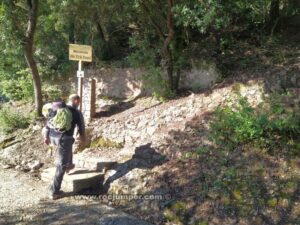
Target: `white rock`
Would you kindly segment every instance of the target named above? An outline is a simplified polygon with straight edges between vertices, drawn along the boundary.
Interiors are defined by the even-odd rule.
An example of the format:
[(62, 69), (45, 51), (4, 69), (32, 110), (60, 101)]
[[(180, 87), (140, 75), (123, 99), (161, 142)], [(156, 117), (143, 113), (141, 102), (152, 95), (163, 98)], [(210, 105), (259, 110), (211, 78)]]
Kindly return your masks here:
[(149, 127), (147, 128), (147, 132), (149, 135), (153, 135), (155, 132), (157, 128), (156, 126), (151, 126), (153, 127)]
[(11, 168), (11, 165), (10, 165), (6, 164), (8, 165), (3, 165), (2, 167), (3, 169), (7, 169)]
[(15, 168), (16, 169), (20, 169), (22, 167), (20, 165), (16, 165)]
[(34, 162), (30, 163), (27, 164), (29, 168), (33, 171), (37, 170), (41, 167), (42, 163), (41, 165), (40, 161), (36, 160)]
[(42, 128), (38, 123), (37, 125), (35, 125), (31, 128), (35, 131), (43, 129)]

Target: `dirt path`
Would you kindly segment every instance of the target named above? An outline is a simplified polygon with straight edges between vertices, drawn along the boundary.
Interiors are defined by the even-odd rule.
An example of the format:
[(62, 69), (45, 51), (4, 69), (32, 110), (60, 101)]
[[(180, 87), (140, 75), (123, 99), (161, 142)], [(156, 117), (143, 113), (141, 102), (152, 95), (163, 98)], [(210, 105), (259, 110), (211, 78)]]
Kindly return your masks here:
[(54, 225), (68, 224), (77, 225), (82, 224), (93, 225), (91, 224), (108, 225), (150, 225), (150, 224), (140, 220), (113, 208), (102, 204), (97, 200), (80, 199), (80, 196), (74, 197), (75, 196), (67, 197), (54, 201), (46, 199), (48, 194), (47, 189), (48, 185), (32, 175), (18, 172), (13, 170), (8, 170), (0, 169), (0, 175), (1, 179), (0, 188), (0, 225), (19, 224), (56, 224)]

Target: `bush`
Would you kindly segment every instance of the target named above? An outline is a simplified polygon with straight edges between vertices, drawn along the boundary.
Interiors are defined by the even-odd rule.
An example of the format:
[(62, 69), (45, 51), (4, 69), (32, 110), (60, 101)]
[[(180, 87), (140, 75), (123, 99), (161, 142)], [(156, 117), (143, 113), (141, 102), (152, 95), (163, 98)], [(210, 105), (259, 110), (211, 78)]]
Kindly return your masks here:
[(265, 102), (261, 104), (256, 108), (252, 107), (246, 98), (239, 97), (238, 102), (230, 106), (228, 105), (223, 108), (219, 108), (215, 111), (212, 122), (210, 123), (211, 139), (217, 144), (227, 149), (233, 149), (248, 143), (250, 142), (270, 148), (275, 146), (275, 143), (281, 142), (288, 143), (294, 143), (289, 147), (294, 148), (298, 145), (296, 139), (299, 139), (300, 130), (300, 114), (295, 110), (290, 110), (281, 102), (281, 98), (272, 96), (273, 97), (266, 98)]
[(150, 41), (146, 39), (140, 39), (135, 36), (130, 39), (130, 45), (134, 50), (128, 58), (130, 65), (135, 68), (144, 68), (145, 72), (142, 77), (143, 85), (144, 83), (145, 88), (151, 90), (153, 96), (161, 101), (175, 97), (175, 93), (172, 92), (166, 79), (163, 75), (163, 71), (157, 63), (157, 56), (159, 53), (159, 51), (151, 46)]
[(34, 95), (34, 93), (31, 74), (30, 73), (28, 69), (27, 69), (17, 72), (17, 78), (15, 79), (9, 78), (11, 79), (4, 79), (0, 81), (0, 85), (1, 93), (2, 94), (12, 100), (32, 100)]
[(1, 130), (5, 132), (6, 133), (11, 132), (15, 130), (20, 128), (21, 129), (27, 128), (30, 122), (28, 118), (22, 115), (18, 112), (6, 106), (0, 109), (0, 124)]
[(159, 68), (150, 68), (144, 76), (143, 75), (144, 83), (145, 87), (150, 89), (152, 92), (153, 97), (154, 97), (160, 101), (164, 101), (171, 98), (175, 97), (176, 93), (172, 92), (168, 85), (167, 80), (162, 77), (161, 72)]
[(44, 87), (43, 85), (44, 101), (47, 102), (51, 102), (56, 100), (60, 98), (64, 98), (65, 97), (62, 88), (57, 85), (45, 85)]

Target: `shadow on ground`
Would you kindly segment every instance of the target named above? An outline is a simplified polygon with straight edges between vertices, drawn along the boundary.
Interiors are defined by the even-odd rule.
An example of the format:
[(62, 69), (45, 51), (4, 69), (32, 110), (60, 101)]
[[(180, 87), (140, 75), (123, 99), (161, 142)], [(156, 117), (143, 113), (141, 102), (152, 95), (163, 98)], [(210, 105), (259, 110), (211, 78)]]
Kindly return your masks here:
[(104, 205), (100, 202), (96, 200), (92, 201), (87, 201), (73, 198), (66, 202), (61, 201), (63, 200), (51, 201), (42, 201), (38, 206), (34, 206), (34, 208), (25, 208), (17, 212), (14, 212), (10, 214), (1, 215), (0, 224), (11, 225), (16, 224), (29, 225), (66, 225), (64, 224), (81, 225), (83, 224), (88, 225), (96, 225), (94, 224), (103, 225), (113, 224), (132, 225), (151, 225), (151, 224), (133, 217), (120, 211)]
[(115, 174), (108, 178), (104, 184), (103, 186), (104, 188), (104, 193), (106, 193), (109, 189), (112, 182), (122, 177), (128, 173), (130, 171), (136, 168), (143, 169), (151, 169), (157, 166), (161, 165), (167, 161), (165, 156), (164, 156), (159, 153), (153, 148), (152, 148), (150, 143), (148, 143), (148, 144), (140, 146), (135, 149), (135, 153), (130, 160), (127, 161), (123, 163), (117, 163), (112, 169), (116, 170)]
[[(166, 144), (160, 148), (168, 157), (175, 156), (174, 152), (181, 152), (180, 157), (173, 158), (161, 166), (160, 170), (164, 172), (157, 177), (157, 182), (163, 181), (161, 185), (172, 197), (172, 201), (165, 206), (161, 204), (159, 210), (149, 212), (148, 217), (160, 217), (155, 215), (160, 215), (163, 222), (156, 224), (163, 224), (167, 221), (176, 224), (222, 224), (271, 225), (300, 224), (300, 179), (298, 175), (300, 167), (299, 159), (300, 153), (289, 157), (283, 152), (269, 152), (264, 149), (255, 148), (251, 145), (242, 145), (233, 151), (227, 151), (217, 148), (205, 138), (209, 132), (203, 120), (208, 121), (211, 116), (209, 112), (187, 123), (185, 131), (172, 131)], [(154, 193), (158, 190), (154, 189), (148, 193)]]
[(116, 114), (120, 113), (129, 109), (135, 106), (135, 104), (131, 101), (129, 102), (119, 102), (113, 105), (106, 106), (101, 109), (97, 112), (96, 113), (95, 117), (98, 118), (105, 117), (109, 117)]

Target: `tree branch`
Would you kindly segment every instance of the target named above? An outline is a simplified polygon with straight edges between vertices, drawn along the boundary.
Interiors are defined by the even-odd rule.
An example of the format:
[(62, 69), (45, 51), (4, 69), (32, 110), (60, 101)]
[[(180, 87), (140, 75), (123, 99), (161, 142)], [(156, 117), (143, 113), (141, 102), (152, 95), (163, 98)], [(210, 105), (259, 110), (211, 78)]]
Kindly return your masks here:
[(167, 53), (169, 44), (170, 44), (173, 38), (175, 33), (174, 28), (173, 16), (172, 14), (173, 0), (167, 0), (168, 4), (168, 10), (167, 19), (168, 35), (164, 42), (164, 44), (162, 48), (162, 53), (165, 54)]
[(33, 39), (36, 27), (37, 20), (37, 16), (38, 0), (29, 0), (27, 1), (29, 8), (28, 17), (28, 24), (26, 32), (26, 38), (30, 45), (31, 44), (32, 46), (33, 42)]
[(153, 18), (151, 15), (150, 9), (147, 6), (144, 1), (140, 1), (142, 7), (148, 16), (150, 21), (154, 27), (161, 38), (165, 38), (165, 36), (163, 32), (163, 30), (160, 26)]

